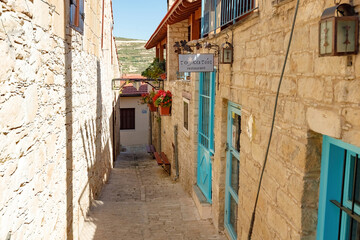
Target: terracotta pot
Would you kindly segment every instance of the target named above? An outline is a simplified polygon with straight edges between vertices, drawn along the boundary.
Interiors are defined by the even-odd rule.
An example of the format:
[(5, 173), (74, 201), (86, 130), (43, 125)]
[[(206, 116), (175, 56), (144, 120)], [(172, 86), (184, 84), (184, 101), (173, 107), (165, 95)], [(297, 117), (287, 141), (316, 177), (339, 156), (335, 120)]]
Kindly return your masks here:
[(152, 103), (148, 103), (148, 105), (150, 112), (156, 112), (157, 111), (157, 107)]
[(170, 106), (166, 107), (159, 106), (160, 114), (162, 116), (169, 116), (170, 114)]

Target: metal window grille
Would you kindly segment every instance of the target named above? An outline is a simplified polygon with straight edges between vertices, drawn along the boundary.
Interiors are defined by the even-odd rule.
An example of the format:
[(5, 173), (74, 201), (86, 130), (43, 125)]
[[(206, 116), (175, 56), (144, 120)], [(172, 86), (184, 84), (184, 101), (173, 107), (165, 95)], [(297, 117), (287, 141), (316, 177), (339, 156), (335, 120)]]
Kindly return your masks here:
[(126, 130), (135, 129), (135, 108), (121, 108), (120, 111), (120, 129), (122, 130)]
[[(342, 179), (341, 198), (340, 203), (335, 200), (329, 200), (340, 209), (338, 238), (339, 240), (345, 236), (345, 239), (354, 240), (360, 239), (360, 216), (355, 210), (356, 204), (360, 205), (359, 204), (360, 198), (360, 185), (359, 187), (360, 179), (360, 166), (358, 153), (357, 155), (348, 157), (348, 151), (345, 149), (344, 156), (343, 172)], [(352, 207), (350, 208), (344, 204), (344, 200), (346, 201), (350, 201)], [(349, 170), (350, 174), (346, 175), (346, 166), (351, 163)], [(349, 182), (348, 186), (345, 186), (346, 176), (350, 176)], [(345, 188), (348, 188), (349, 194), (345, 194)], [(346, 214), (346, 218), (343, 217), (343, 214)], [(346, 224), (344, 229), (343, 224)], [(352, 161), (349, 163), (348, 161)]]
[(225, 27), (236, 22), (237, 20), (253, 11), (256, 7), (255, 6), (255, 0), (203, 0), (204, 2), (203, 6), (204, 6), (202, 21), (202, 36), (206, 35), (213, 31), (216, 32), (216, 29)]

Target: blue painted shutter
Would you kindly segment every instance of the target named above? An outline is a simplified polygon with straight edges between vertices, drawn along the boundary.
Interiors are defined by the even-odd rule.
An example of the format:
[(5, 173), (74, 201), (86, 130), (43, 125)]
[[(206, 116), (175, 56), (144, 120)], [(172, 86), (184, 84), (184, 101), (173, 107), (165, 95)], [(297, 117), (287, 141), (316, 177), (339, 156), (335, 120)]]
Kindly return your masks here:
[(84, 0), (79, 0), (79, 26), (78, 26), (82, 32), (84, 29), (84, 22), (85, 18), (84, 7)]
[(75, 21), (76, 5), (76, 0), (70, 0), (70, 24), (74, 26), (75, 25)]

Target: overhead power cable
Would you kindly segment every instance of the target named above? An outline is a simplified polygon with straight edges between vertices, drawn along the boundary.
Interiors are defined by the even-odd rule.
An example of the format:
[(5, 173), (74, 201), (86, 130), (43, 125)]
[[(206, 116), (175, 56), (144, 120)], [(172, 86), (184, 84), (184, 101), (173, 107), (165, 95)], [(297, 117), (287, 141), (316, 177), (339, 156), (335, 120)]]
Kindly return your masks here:
[(271, 128), (268, 143), (264, 161), (259, 181), (257, 193), (254, 207), (251, 220), (250, 225), (248, 236), (248, 240), (251, 240), (252, 236), (255, 219), (258, 200), (262, 182), (264, 171), (265, 170), (268, 158), (269, 150), (271, 142), (274, 126), (278, 101), (281, 85), (283, 78), (287, 61), (291, 44), (295, 25), (300, 0), (297, 0), (291, 31), (290, 35), (286, 54), (280, 78), (276, 95), (274, 110), (273, 115)]

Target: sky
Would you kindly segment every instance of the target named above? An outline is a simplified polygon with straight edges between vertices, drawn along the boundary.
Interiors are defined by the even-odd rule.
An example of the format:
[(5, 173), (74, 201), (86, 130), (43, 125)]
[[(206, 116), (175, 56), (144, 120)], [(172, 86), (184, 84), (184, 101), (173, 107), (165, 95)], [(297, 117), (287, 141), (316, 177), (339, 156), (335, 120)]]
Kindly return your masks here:
[(167, 0), (112, 0), (113, 7), (114, 21), (114, 36), (119, 37), (123, 37), (137, 39), (148, 40), (156, 29), (165, 15), (167, 10)]

